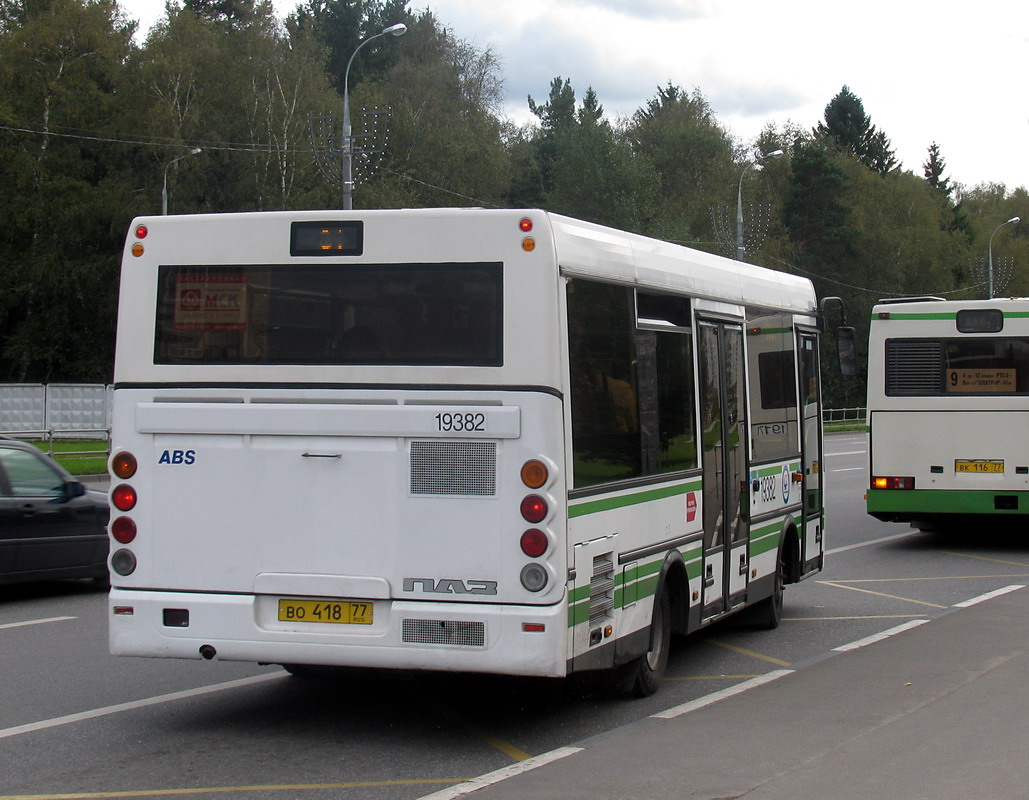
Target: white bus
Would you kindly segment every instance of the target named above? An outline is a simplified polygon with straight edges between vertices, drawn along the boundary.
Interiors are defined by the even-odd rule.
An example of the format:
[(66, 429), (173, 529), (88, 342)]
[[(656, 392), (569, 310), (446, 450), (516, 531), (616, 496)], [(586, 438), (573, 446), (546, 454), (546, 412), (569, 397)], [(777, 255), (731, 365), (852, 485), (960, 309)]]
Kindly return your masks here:
[(867, 512), (881, 520), (913, 523), (920, 528), (989, 523), (1025, 522), (1029, 505), (1029, 298), (959, 301), (922, 298), (881, 302), (873, 308), (869, 339), (867, 408), (869, 437), (870, 486), (867, 496)]
[(122, 266), (112, 434), (110, 647), (114, 654), (275, 662), (297, 672), (314, 665), (466, 671), (545, 676), (616, 667), (624, 687), (642, 695), (655, 691), (667, 660), (671, 632), (689, 633), (750, 605), (768, 627), (779, 623), (784, 587), (821, 569), (824, 533), (816, 297), (808, 280), (540, 211), (434, 209), (167, 216), (134, 220)]

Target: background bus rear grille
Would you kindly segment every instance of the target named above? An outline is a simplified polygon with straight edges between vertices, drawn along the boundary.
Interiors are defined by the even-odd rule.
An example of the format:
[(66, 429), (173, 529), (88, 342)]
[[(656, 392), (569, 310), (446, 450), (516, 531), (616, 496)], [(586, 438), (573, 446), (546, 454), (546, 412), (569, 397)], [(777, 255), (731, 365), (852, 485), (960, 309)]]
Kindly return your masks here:
[(435, 495), (466, 495), (493, 496), (496, 491), (496, 442), (411, 442), (410, 490), (412, 494)]
[(903, 340), (888, 340), (886, 344), (886, 392), (888, 396), (905, 395), (928, 395), (941, 394), (944, 390), (943, 342), (935, 341)]
[(437, 644), (482, 647), (485, 643), (485, 627), (484, 622), (418, 619), (404, 619), (402, 625), (402, 639), (403, 643), (424, 644)]

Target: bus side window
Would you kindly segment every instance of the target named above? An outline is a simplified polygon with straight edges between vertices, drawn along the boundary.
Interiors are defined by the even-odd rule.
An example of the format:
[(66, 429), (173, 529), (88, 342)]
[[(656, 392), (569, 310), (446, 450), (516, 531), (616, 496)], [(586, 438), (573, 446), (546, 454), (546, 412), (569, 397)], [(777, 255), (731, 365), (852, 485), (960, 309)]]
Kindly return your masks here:
[(570, 283), (568, 291), (569, 354), (573, 451), (575, 463), (574, 486), (580, 487), (636, 477), (641, 475), (640, 420), (636, 379), (636, 354), (633, 336), (634, 320), (630, 315), (631, 295), (627, 288), (575, 280)]

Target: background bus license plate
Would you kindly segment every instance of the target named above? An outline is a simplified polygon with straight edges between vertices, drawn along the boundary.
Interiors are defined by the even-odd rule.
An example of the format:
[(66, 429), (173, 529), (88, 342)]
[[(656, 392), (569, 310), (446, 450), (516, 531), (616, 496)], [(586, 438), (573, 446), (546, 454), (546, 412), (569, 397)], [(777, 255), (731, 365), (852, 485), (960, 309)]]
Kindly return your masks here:
[(369, 625), (373, 623), (373, 606), (371, 602), (280, 599), (278, 603), (278, 620), (285, 622), (305, 622), (343, 624), (364, 624)]
[(955, 471), (959, 473), (1004, 473), (1004, 462), (1002, 461), (955, 461)]

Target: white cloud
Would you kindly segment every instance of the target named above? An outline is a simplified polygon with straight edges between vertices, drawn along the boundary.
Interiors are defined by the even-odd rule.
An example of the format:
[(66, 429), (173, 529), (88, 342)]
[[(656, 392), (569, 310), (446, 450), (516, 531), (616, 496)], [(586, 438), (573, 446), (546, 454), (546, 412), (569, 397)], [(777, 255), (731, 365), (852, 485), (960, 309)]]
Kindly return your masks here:
[[(507, 91), (506, 113), (520, 123), (530, 119), (526, 97), (545, 101), (553, 77), (569, 78), (579, 98), (592, 85), (609, 116), (630, 116), (669, 81), (690, 90), (696, 87), (708, 98), (722, 122), (744, 140), (753, 139), (767, 122), (791, 122), (809, 129), (821, 119), (826, 104), (846, 84), (862, 99), (873, 122), (888, 135), (905, 167), (919, 174), (929, 144), (939, 142), (952, 179), (969, 185), (989, 181), (1029, 187), (1029, 158), (1025, 157), (1029, 123), (1029, 102), (1019, 83), (1029, 59), (1029, 4), (995, 0), (979, 0), (973, 6), (898, 0), (864, 0), (859, 4), (804, 0), (514, 0), (411, 0), (411, 10), (429, 9), (458, 37), (481, 47), (491, 46), (503, 62)], [(163, 13), (163, 0), (123, 0), (122, 6), (148, 26)], [(276, 9), (283, 15), (296, 4), (291, 0), (277, 0)]]

